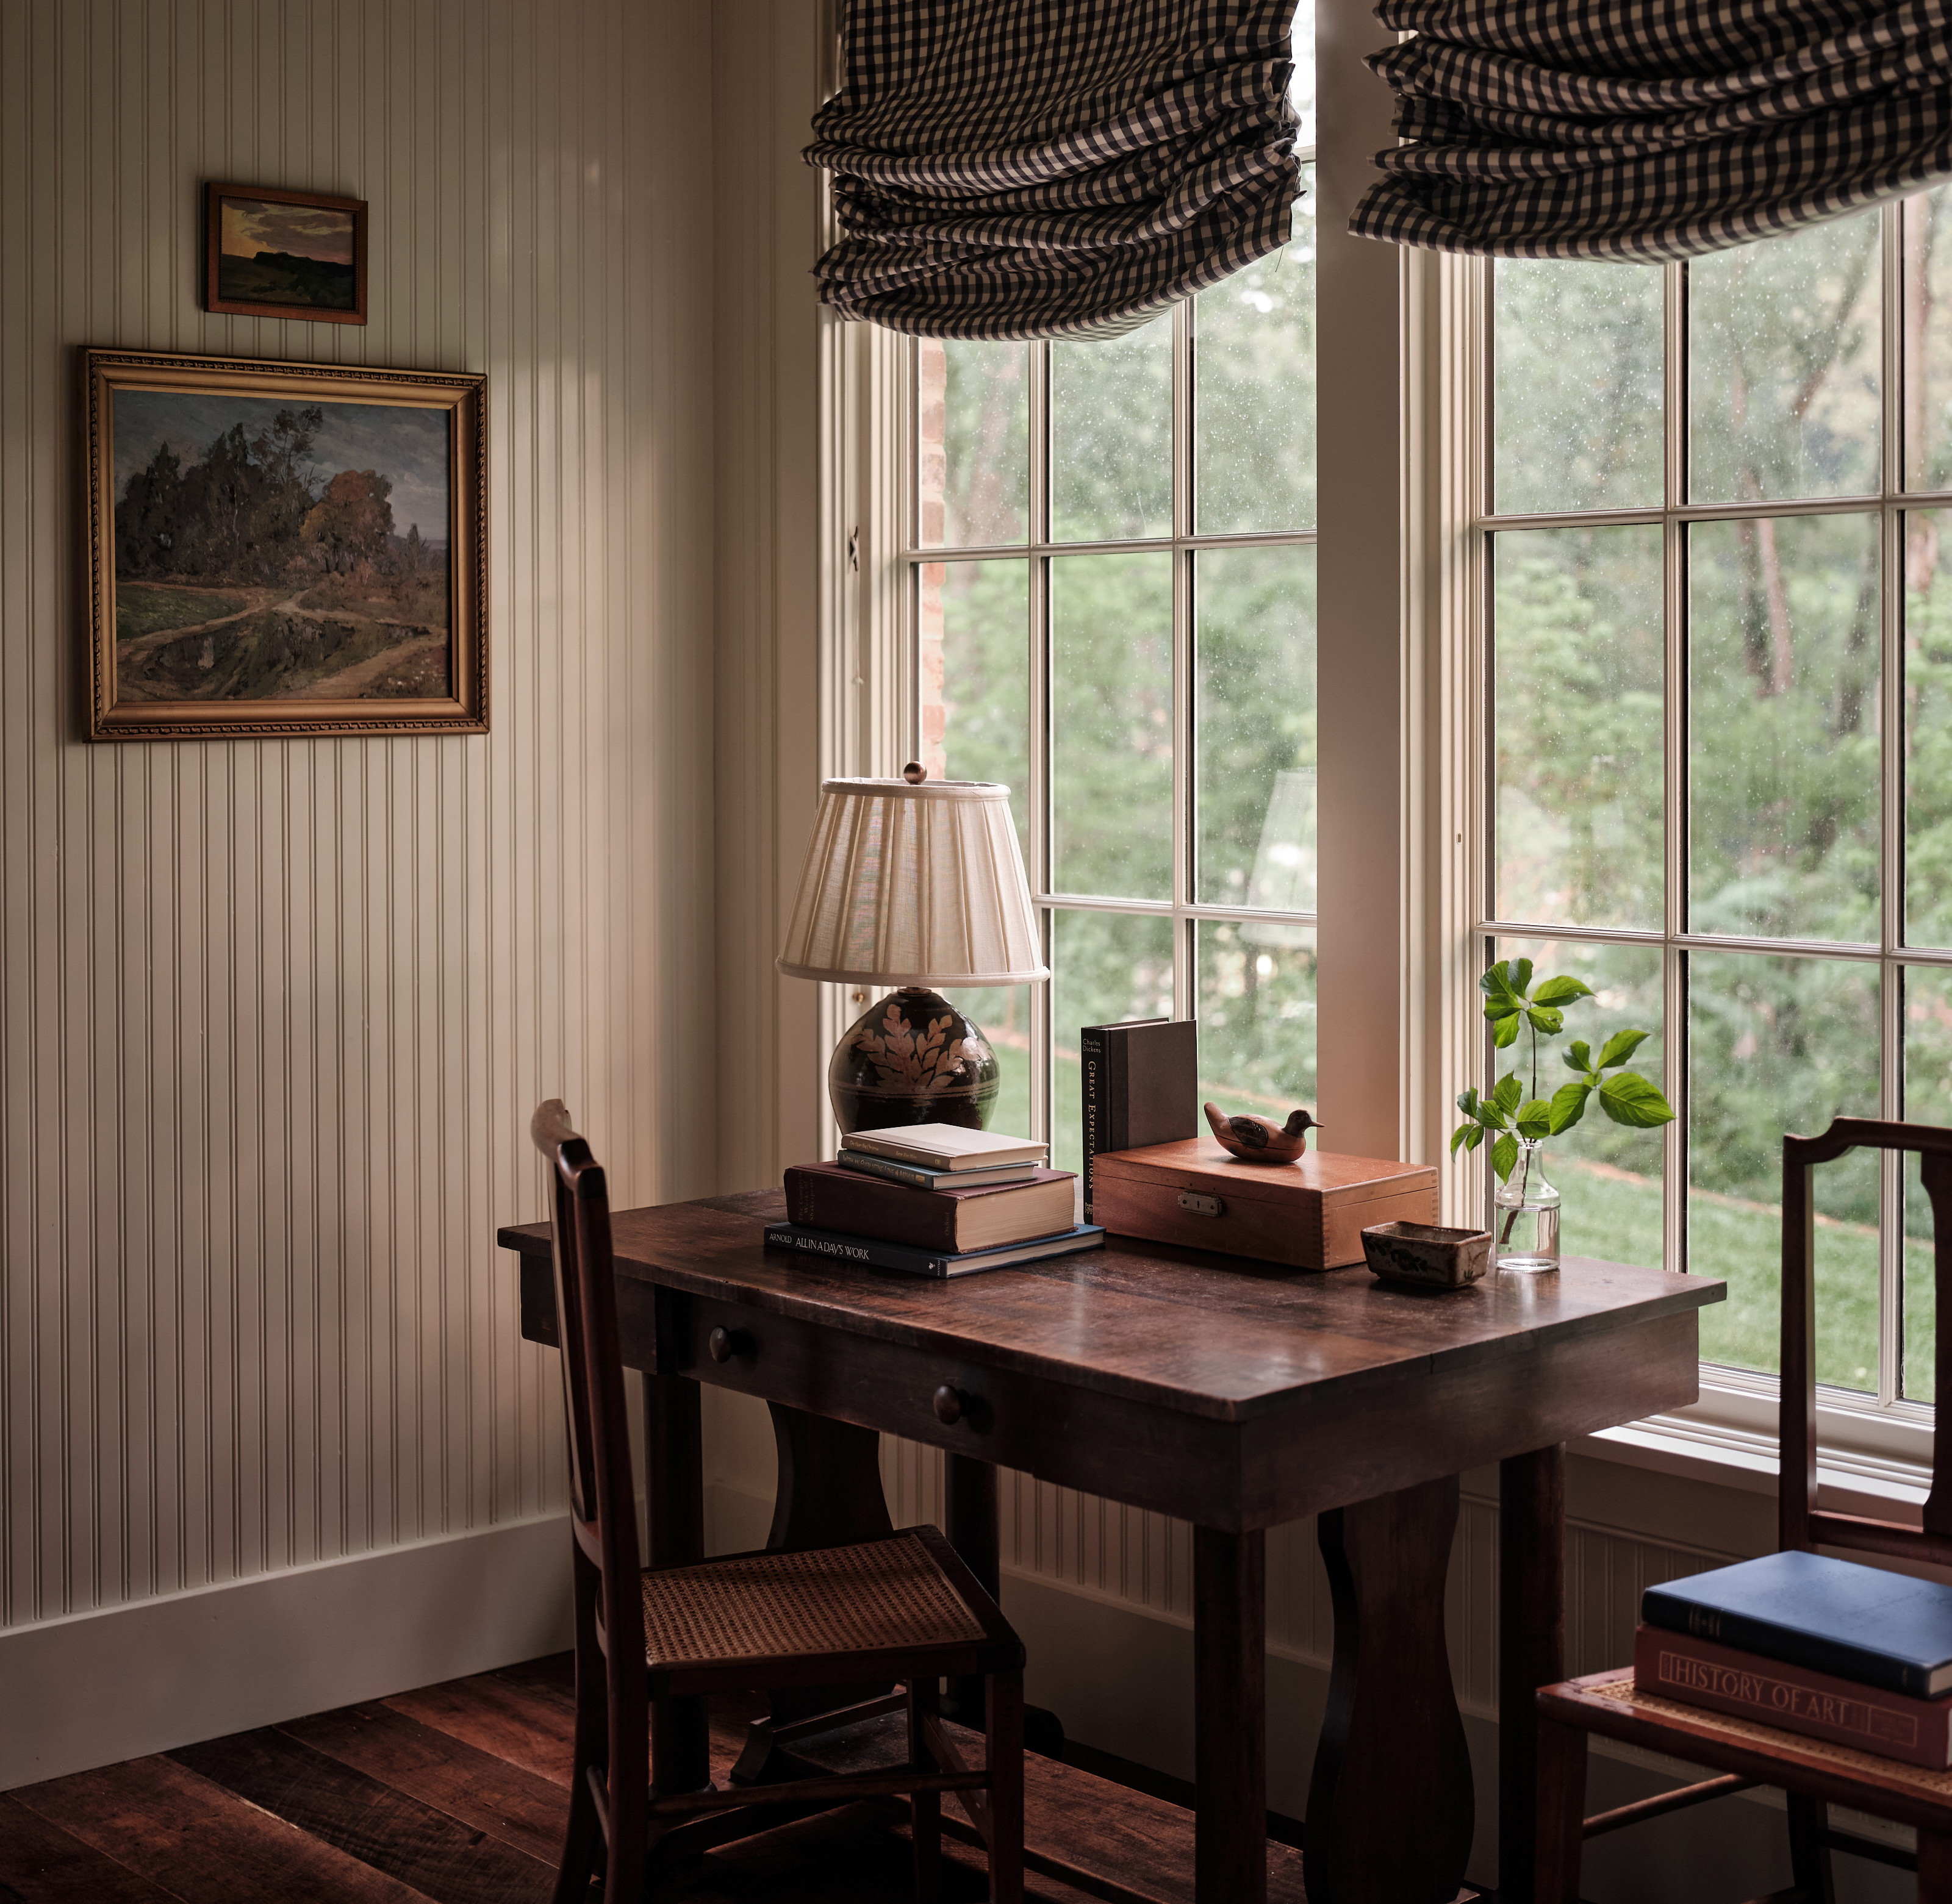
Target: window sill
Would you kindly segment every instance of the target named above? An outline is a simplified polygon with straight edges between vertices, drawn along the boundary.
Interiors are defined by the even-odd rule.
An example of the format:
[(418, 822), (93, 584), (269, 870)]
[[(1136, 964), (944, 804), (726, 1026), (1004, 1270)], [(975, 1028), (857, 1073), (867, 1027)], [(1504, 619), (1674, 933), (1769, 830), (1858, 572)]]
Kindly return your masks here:
[[(1700, 1401), (1687, 1408), (1597, 1433), (1569, 1444), (1569, 1450), (1588, 1458), (1753, 1493), (1774, 1495), (1778, 1473), (1775, 1399), (1762, 1387), (1713, 1382), (1705, 1371)], [(1917, 1523), (1931, 1481), (1932, 1430), (1922, 1422), (1847, 1406), (1825, 1405), (1819, 1396), (1819, 1505), (1828, 1510)]]

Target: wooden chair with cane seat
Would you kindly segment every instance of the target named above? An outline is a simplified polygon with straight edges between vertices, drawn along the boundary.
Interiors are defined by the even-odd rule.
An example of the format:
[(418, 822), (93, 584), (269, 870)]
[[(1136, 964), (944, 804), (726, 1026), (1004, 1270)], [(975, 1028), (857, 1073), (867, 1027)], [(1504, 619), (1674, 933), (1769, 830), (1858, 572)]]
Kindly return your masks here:
[[(568, 1421), (574, 1584), (577, 1707), (571, 1809), (555, 1904), (581, 1899), (600, 1875), (605, 1904), (639, 1904), (674, 1865), (717, 1845), (836, 1805), (902, 1793), (911, 1801), (917, 1898), (931, 1904), (939, 1894), (941, 1794), (959, 1793), (987, 1843), (992, 1904), (1021, 1904), (1023, 1789), (1021, 1645), (996, 1606), (934, 1527), (836, 1548), (744, 1554), (661, 1570), (641, 1568), (618, 1337), (610, 1218), (604, 1174), (559, 1100), (536, 1111), (531, 1135), (550, 1166), (555, 1283)], [(759, 1786), (713, 1789), (702, 1753), (702, 1696), (718, 1691), (904, 1684), (906, 1699), (873, 1700), (851, 1710), (856, 1718), (906, 1705), (908, 1759), (886, 1768), (779, 1779)], [(987, 1688), (984, 1764), (971, 1767), (936, 1712), (939, 1680), (947, 1675), (984, 1678)], [(775, 1745), (843, 1722), (839, 1715), (774, 1729)]]
[[(1793, 1885), (1759, 1904), (1833, 1904), (1830, 1852), (1838, 1849), (1916, 1871), (1920, 1904), (1952, 1904), (1952, 1771), (1934, 1771), (1635, 1691), (1631, 1672), (1616, 1670), (1540, 1689), (1536, 1904), (1575, 1904), (1584, 1839), (1759, 1784), (1782, 1789), (1787, 1796)], [(1782, 1549), (1851, 1549), (1906, 1560), (1952, 1567), (1952, 1439), (1934, 1434), (1932, 1483), (1920, 1527), (1820, 1511), (1817, 1506), (1812, 1169), (1856, 1149), (1918, 1153), (1932, 1213), (1936, 1292), (1935, 1394), (1952, 1394), (1952, 1128), (1839, 1118), (1821, 1137), (1784, 1139), (1778, 1534)], [(1595, 1733), (1681, 1759), (1716, 1774), (1706, 1780), (1602, 1815), (1582, 1819), (1587, 1735)], [(1917, 1857), (1832, 1829), (1826, 1809), (1832, 1803), (1917, 1827)]]

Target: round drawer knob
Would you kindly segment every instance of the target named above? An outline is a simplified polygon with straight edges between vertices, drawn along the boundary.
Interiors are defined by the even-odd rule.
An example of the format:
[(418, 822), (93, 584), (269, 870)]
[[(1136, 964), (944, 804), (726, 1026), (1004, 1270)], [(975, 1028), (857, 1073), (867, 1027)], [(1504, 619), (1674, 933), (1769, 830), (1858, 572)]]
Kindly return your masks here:
[(751, 1338), (741, 1331), (730, 1330), (721, 1326), (715, 1327), (710, 1332), (707, 1342), (708, 1352), (714, 1362), (722, 1365), (729, 1362), (736, 1356), (751, 1354), (753, 1346)]
[(966, 1399), (960, 1390), (946, 1383), (935, 1390), (933, 1398), (934, 1411), (938, 1420), (946, 1425), (954, 1425), (963, 1418)]

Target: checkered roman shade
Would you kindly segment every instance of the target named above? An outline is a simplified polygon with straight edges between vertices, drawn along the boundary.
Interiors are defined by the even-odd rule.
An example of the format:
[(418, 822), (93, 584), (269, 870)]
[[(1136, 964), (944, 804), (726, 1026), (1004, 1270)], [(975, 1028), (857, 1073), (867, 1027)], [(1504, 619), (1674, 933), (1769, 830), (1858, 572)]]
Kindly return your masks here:
[(1384, 177), (1360, 201), (1350, 224), (1357, 235), (1445, 251), (1525, 258), (1600, 258), (1653, 261), (1712, 252), (1851, 211), (1952, 175), (1952, 0), (1390, 0), (1375, 9), (1384, 27), (1416, 33), (1368, 62), (1396, 91), (1402, 146), (1376, 155)]
[(830, 170), (842, 237), (815, 267), (822, 299), (844, 314), (924, 336), (991, 339), (1103, 336), (1132, 327), (1180, 298), (1218, 281), (1287, 241), (1297, 184), (1289, 33), (1295, 0), (847, 0), (840, 89), (816, 116), (807, 161)]

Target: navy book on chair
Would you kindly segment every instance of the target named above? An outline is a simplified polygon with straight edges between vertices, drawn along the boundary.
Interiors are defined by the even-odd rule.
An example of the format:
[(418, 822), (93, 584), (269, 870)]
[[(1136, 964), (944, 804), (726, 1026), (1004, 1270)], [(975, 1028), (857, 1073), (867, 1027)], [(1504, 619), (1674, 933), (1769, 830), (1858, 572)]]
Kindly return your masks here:
[(1641, 1615), (1646, 1624), (1916, 1698), (1932, 1699), (1952, 1689), (1952, 1586), (1791, 1549), (1646, 1590)]

